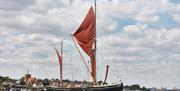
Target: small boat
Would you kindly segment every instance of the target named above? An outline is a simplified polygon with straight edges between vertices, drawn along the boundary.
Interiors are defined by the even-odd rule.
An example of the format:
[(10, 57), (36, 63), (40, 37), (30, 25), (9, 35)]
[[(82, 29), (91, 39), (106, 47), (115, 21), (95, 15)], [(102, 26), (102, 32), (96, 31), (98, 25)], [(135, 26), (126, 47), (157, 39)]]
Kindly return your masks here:
[[(46, 87), (47, 91), (122, 91), (123, 89), (123, 83), (116, 84), (110, 85), (97, 85), (96, 74), (96, 41), (97, 43), (96, 36), (96, 0), (95, 3), (95, 13), (93, 7), (90, 8), (89, 11), (84, 20), (80, 26), (74, 34), (72, 35), (72, 39), (81, 57), (81, 58), (86, 66), (86, 67), (90, 73), (92, 78), (93, 78), (93, 84), (88, 86), (82, 87), (84, 86), (72, 87), (71, 86), (69, 87), (58, 86), (56, 87), (48, 86)], [(80, 51), (78, 47), (78, 45), (80, 46), (85, 53), (89, 56), (91, 65), (91, 68), (89, 68), (84, 59), (83, 56)], [(60, 68), (60, 79), (62, 82), (62, 44), (61, 47), (61, 56), (59, 53), (57, 50), (58, 49), (55, 49), (59, 60)], [(106, 80), (108, 75), (108, 71), (109, 65), (107, 65), (105, 78), (103, 83), (106, 83)]]

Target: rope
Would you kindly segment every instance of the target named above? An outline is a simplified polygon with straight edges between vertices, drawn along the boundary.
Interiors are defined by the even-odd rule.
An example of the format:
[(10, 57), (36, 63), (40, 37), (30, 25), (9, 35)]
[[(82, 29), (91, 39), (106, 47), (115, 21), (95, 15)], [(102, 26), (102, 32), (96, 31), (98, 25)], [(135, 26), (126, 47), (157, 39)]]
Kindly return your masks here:
[(88, 66), (85, 61), (85, 60), (80, 51), (72, 35), (72, 39), (76, 47), (76, 48), (78, 51), (80, 55), (80, 56), (84, 63), (90, 74), (91, 74), (91, 72)]

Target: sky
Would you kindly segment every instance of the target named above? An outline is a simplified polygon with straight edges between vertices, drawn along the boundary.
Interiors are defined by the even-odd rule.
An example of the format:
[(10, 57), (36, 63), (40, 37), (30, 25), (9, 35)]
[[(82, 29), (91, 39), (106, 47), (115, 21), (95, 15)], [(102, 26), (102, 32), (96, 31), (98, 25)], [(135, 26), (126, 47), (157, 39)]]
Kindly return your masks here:
[[(160, 87), (173, 88), (180, 88), (180, 0), (97, 0), (97, 13), (96, 11), (97, 26), (97, 80), (104, 80), (106, 65), (110, 66), (107, 82), (118, 82), (120, 79), (126, 85), (137, 84), (148, 87), (155, 87), (162, 88)], [(27, 73), (28, 68), (33, 77), (40, 78), (59, 78), (59, 67), (54, 47), (56, 47), (60, 50), (60, 44), (63, 40), (63, 78), (73, 80), (87, 80), (90, 78), (88, 72), (79, 55), (71, 38), (70, 34), (74, 33), (81, 23), (86, 15), (90, 7), (94, 5), (94, 0), (0, 0), (0, 75), (7, 76), (18, 79)], [(85, 53), (81, 50), (86, 61), (90, 60)]]

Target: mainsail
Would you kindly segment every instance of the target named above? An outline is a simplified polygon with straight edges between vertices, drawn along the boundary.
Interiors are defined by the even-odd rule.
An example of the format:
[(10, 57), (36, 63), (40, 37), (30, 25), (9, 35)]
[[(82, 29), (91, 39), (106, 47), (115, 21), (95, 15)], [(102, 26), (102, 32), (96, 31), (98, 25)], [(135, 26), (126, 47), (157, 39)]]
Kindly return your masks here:
[(57, 49), (55, 48), (58, 59), (60, 68), (60, 79), (62, 82), (62, 52), (61, 55), (59, 53)]
[(95, 52), (95, 48), (92, 47), (95, 47), (96, 37), (96, 20), (94, 11), (92, 7), (91, 7), (87, 15), (82, 23), (75, 33), (73, 35), (75, 38), (77, 42), (84, 51), (90, 58), (91, 60), (91, 64), (92, 74), (91, 72), (93, 79), (94, 83), (96, 83), (96, 61)]

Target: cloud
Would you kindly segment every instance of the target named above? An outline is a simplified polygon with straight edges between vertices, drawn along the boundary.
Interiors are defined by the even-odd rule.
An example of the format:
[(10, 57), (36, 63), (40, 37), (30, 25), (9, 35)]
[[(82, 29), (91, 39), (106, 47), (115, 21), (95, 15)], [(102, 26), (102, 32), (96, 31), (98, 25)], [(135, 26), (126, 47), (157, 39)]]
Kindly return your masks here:
[(179, 15), (180, 11), (180, 4), (179, 4), (177, 5), (176, 5), (173, 11), (172, 17), (173, 17), (175, 21), (179, 24), (180, 23), (179, 19), (180, 17)]
[(180, 19), (179, 14), (174, 14), (173, 16), (174, 20), (178, 23), (180, 23)]
[(23, 10), (27, 8), (33, 4), (34, 2), (34, 0), (29, 1), (19, 0), (1, 0), (1, 5), (0, 9), (2, 9), (8, 11), (16, 11)]
[[(138, 75), (153, 74), (155, 73), (156, 75), (159, 73), (166, 74), (165, 70), (175, 70), (175, 68), (178, 69), (174, 72), (178, 72), (179, 66), (178, 68), (180, 56), (179, 58), (180, 50), (180, 46), (179, 48), (180, 43), (179, 36), (180, 32), (177, 28), (169, 29), (155, 29), (151, 28), (145, 24), (138, 24), (134, 25), (129, 25), (125, 27), (123, 31), (115, 34), (111, 34), (107, 35), (102, 38), (100, 38), (99, 47), (98, 47), (100, 52), (103, 56), (103, 60), (102, 60), (104, 63), (111, 64), (110, 66), (111, 69), (116, 69), (121, 72), (125, 71), (127, 71), (124, 73), (117, 73), (122, 75), (118, 76), (121, 78), (128, 79), (126, 72), (129, 72), (134, 76), (136, 74)], [(158, 81), (156, 85), (152, 85), (155, 86), (161, 84), (161, 80)], [(178, 64), (173, 66), (174, 68), (169, 68), (173, 63)], [(174, 81), (175, 85), (180, 83), (178, 81)], [(173, 73), (171, 74), (177, 75), (180, 73)], [(119, 69), (114, 65), (118, 65)], [(144, 81), (140, 81), (140, 83), (144, 83)], [(162, 68), (163, 68), (166, 67), (164, 71)], [(144, 78), (145, 81), (148, 78)], [(151, 82), (153, 83), (148, 83), (151, 84), (156, 82)], [(160, 77), (160, 75), (159, 75), (156, 77)], [(130, 82), (132, 82), (132, 78)], [(124, 75), (125, 77), (122, 76)], [(164, 79), (166, 78), (161, 78)], [(174, 82), (169, 82), (172, 83)]]
[(144, 23), (148, 22), (146, 23), (153, 22), (151, 23), (155, 22), (158, 22), (160, 20), (159, 16), (155, 15), (156, 16), (137, 16), (136, 20), (140, 22), (146, 22)]

